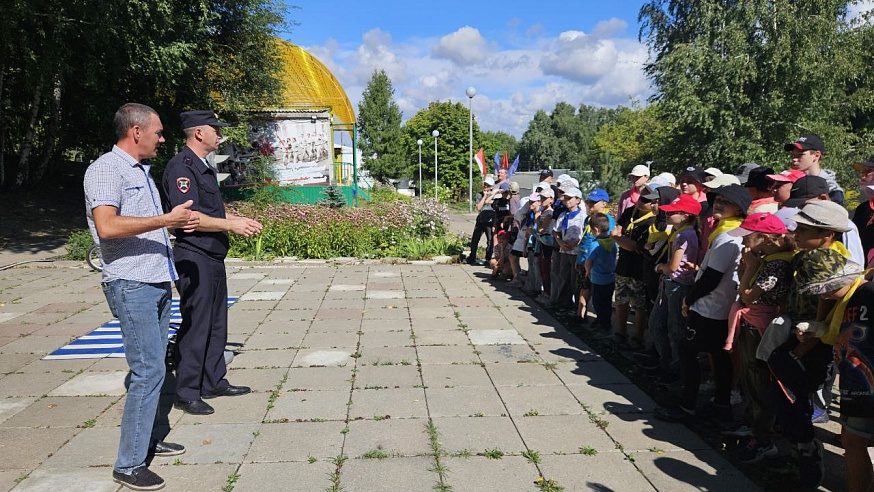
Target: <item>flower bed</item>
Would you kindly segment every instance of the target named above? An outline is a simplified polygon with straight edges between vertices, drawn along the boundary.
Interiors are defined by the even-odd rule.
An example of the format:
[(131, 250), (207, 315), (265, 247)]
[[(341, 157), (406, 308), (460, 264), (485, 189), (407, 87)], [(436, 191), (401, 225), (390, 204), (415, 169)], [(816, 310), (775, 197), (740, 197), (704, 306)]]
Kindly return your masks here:
[(301, 259), (324, 259), (336, 257), (378, 258), (387, 257), (403, 257), (413, 259), (423, 259), (438, 255), (458, 255), (461, 251), (461, 239), (447, 236), (448, 211), (445, 205), (433, 199), (385, 200), (358, 208), (331, 208), (319, 206), (239, 201), (230, 203), (227, 207), (229, 213), (255, 218), (265, 226), (260, 235), (250, 238), (232, 235), (230, 256), (259, 260), (277, 257), (297, 257)]

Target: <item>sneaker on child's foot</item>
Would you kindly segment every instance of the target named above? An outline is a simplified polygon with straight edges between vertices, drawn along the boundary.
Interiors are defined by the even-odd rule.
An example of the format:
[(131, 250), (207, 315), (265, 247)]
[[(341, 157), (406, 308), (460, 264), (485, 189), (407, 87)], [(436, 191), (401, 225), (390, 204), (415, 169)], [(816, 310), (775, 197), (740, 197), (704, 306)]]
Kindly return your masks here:
[(811, 419), (812, 423), (816, 424), (820, 424), (829, 423), (830, 419), (828, 411), (820, 408), (814, 407)]
[(122, 473), (117, 471), (113, 471), (112, 476), (114, 481), (124, 486), (134, 490), (143, 491), (149, 491), (158, 490), (164, 487), (165, 483), (163, 479), (145, 466), (132, 469), (130, 473)]
[(737, 405), (743, 403), (743, 399), (741, 394), (739, 390), (732, 390), (731, 392), (730, 399), (730, 403), (732, 406)]
[(799, 477), (802, 487), (806, 488), (815, 489), (822, 483), (825, 473), (823, 457), (823, 447), (821, 442), (817, 439), (813, 439), (809, 445), (803, 446), (798, 444), (798, 455)]
[(744, 447), (740, 451), (738, 457), (739, 461), (743, 463), (750, 464), (759, 462), (766, 458), (776, 456), (778, 453), (778, 449), (772, 441), (764, 441), (757, 439), (754, 437), (750, 437)]
[(752, 436), (753, 432), (751, 428), (747, 424), (740, 422), (732, 422), (727, 425), (722, 429), (721, 434), (726, 436), (739, 437), (745, 437)]

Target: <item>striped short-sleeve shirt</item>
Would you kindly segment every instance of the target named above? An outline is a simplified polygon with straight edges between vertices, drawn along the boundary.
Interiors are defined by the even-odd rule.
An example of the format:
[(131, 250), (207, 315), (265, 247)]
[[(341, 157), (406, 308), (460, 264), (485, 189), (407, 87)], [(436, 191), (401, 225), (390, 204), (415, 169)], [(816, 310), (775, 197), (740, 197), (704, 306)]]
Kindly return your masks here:
[(103, 264), (103, 282), (121, 279), (150, 283), (174, 281), (178, 278), (174, 265), (168, 232), (163, 228), (130, 237), (99, 240), (94, 222), (93, 209), (99, 206), (111, 206), (117, 209), (120, 216), (137, 217), (149, 217), (163, 214), (158, 190), (149, 172), (149, 165), (141, 163), (118, 147), (114, 145), (112, 151), (101, 156), (88, 167), (84, 180), (87, 222), (92, 236), (100, 245)]

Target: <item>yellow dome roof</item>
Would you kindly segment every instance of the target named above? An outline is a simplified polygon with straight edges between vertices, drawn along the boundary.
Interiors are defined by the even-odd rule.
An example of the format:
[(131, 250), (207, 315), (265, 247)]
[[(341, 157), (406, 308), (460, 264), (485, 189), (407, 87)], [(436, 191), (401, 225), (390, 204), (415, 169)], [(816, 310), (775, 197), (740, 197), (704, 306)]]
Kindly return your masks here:
[(344, 90), (336, 78), (319, 60), (302, 48), (283, 40), (277, 40), (279, 50), (283, 65), (283, 70), (280, 76), (283, 88), (281, 103), (284, 107), (329, 107), (338, 120), (344, 123), (355, 123), (356, 119), (353, 108)]

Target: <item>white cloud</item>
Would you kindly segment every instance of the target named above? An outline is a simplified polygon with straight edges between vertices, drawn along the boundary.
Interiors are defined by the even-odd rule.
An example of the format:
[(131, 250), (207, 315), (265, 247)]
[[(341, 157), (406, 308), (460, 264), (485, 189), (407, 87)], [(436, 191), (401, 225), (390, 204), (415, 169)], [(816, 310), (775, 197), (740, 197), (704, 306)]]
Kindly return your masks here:
[(614, 35), (618, 32), (626, 30), (628, 26), (625, 21), (617, 18), (612, 18), (605, 21), (601, 21), (596, 24), (593, 30), (593, 36), (597, 38), (602, 38)]
[(469, 66), (482, 62), (486, 57), (488, 53), (488, 47), (486, 41), (478, 30), (469, 26), (465, 26), (450, 34), (441, 37), (438, 44), (433, 48), (432, 52), (435, 57), (450, 60), (461, 66)]
[[(848, 8), (848, 16), (850, 19), (854, 19), (861, 18), (862, 14), (870, 13), (874, 8), (874, 0), (862, 0), (857, 3), (849, 5)], [(874, 22), (874, 19), (869, 19), (869, 22)]]
[(547, 54), (541, 59), (540, 67), (546, 75), (556, 75), (587, 84), (594, 83), (601, 77), (610, 72), (615, 65), (619, 54), (612, 40), (600, 40), (579, 31), (568, 31), (561, 34), (555, 46), (555, 51)]
[(390, 33), (377, 29), (367, 31), (356, 45), (338, 45), (335, 41), (307, 49), (330, 69), (342, 84), (355, 109), (374, 69), (385, 69), (395, 89), (395, 99), (407, 120), (433, 101), (460, 101), (467, 105), (466, 88), (472, 86), (478, 90), (472, 105), (480, 129), (505, 132), (521, 137), (537, 110), (551, 112), (557, 102), (563, 101), (577, 107), (581, 104), (612, 107), (620, 104), (627, 105), (630, 97), (646, 100), (651, 91), (643, 72), (648, 50), (635, 39), (618, 35), (627, 28), (623, 21), (611, 19), (594, 26), (593, 35), (571, 30), (549, 38), (544, 27), (535, 25), (527, 29), (532, 36), (518, 49), (518, 39), (514, 38), (511, 49), (486, 40), (475, 27), (464, 27), (442, 37), (393, 39)]

